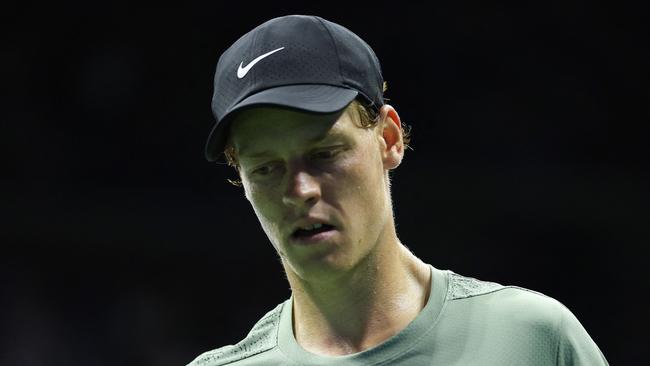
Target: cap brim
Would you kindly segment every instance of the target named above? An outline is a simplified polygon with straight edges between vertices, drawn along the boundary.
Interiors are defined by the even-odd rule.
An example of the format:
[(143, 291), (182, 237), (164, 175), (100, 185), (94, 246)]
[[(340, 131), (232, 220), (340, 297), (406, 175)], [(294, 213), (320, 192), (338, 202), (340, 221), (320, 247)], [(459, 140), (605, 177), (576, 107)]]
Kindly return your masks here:
[(359, 95), (356, 90), (321, 84), (303, 84), (282, 86), (264, 90), (245, 98), (230, 109), (217, 121), (208, 138), (205, 149), (205, 158), (211, 162), (217, 160), (222, 153), (227, 138), (228, 128), (233, 116), (239, 111), (256, 106), (267, 105), (295, 109), (312, 113), (332, 113), (342, 110)]

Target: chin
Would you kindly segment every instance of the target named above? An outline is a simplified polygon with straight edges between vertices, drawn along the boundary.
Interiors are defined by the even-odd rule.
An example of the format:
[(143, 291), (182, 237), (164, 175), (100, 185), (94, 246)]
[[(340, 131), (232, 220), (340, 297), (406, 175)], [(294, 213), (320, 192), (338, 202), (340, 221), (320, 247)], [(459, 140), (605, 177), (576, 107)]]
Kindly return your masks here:
[(288, 262), (286, 258), (281, 258), (286, 271), (291, 273), (301, 280), (307, 282), (315, 282), (330, 281), (343, 276), (348, 273), (359, 263), (343, 256), (331, 253), (315, 258), (301, 258), (303, 259)]

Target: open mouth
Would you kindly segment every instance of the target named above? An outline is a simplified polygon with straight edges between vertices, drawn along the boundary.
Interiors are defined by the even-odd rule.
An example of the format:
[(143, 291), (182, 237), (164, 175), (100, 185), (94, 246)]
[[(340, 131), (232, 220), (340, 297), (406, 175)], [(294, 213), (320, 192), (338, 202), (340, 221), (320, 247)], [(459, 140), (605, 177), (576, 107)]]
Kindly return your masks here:
[(327, 224), (315, 224), (305, 228), (300, 228), (294, 231), (292, 237), (297, 239), (306, 238), (310, 238), (315, 236), (321, 233), (329, 231), (334, 229), (335, 227), (331, 225)]

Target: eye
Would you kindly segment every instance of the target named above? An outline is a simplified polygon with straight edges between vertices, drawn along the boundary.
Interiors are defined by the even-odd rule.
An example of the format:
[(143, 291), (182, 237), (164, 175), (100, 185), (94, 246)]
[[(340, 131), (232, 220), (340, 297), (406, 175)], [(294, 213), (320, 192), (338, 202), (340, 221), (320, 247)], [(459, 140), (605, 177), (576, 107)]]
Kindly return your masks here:
[(263, 165), (253, 170), (251, 173), (252, 174), (260, 176), (265, 176), (271, 173), (273, 169), (274, 168), (270, 165)]
[(339, 149), (326, 149), (328, 150), (323, 150), (316, 152), (312, 154), (312, 158), (319, 160), (327, 160), (332, 158), (336, 156), (340, 151)]

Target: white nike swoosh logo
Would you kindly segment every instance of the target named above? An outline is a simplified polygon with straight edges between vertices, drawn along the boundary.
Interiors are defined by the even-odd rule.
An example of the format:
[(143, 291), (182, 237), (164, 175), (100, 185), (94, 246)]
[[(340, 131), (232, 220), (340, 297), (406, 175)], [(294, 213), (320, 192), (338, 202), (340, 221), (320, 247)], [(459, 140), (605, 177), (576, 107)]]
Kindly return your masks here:
[(283, 49), (285, 47), (281, 47), (272, 51), (271, 51), (259, 56), (252, 61), (247, 65), (243, 68), (243, 60), (240, 64), (237, 71), (237, 77), (240, 79), (244, 77), (250, 70), (253, 66), (264, 58), (270, 55)]

